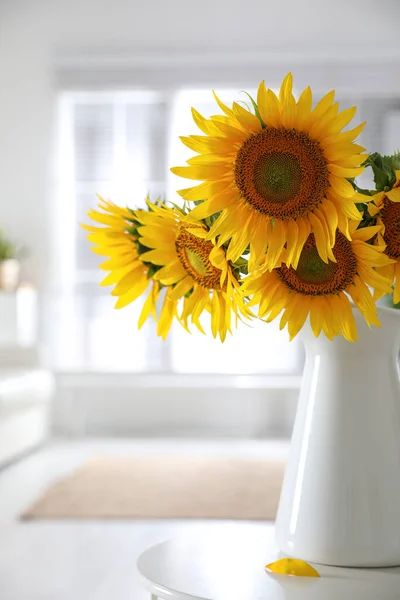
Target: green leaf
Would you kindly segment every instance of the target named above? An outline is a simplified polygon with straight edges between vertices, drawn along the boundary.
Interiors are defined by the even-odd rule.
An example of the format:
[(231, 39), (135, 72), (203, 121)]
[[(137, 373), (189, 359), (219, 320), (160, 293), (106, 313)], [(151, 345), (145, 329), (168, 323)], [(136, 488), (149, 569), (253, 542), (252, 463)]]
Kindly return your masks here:
[(127, 233), (133, 236), (137, 236), (137, 229), (138, 225), (135, 224), (130, 227), (127, 227), (126, 230)]
[(388, 178), (381, 164), (377, 164), (372, 162), (371, 167), (373, 171), (375, 184), (378, 191), (382, 191), (388, 184)]

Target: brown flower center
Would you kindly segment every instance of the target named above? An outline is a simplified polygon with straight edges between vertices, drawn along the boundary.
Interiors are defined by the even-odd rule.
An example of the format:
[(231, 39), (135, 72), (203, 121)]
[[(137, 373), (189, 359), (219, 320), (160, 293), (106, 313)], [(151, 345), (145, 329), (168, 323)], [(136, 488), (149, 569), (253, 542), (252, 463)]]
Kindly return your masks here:
[[(221, 289), (220, 283), (221, 271), (212, 264), (209, 258), (210, 253), (214, 246), (211, 241), (205, 240), (196, 236), (181, 225), (179, 229), (175, 244), (178, 257), (188, 274), (201, 286), (208, 289)], [(191, 229), (197, 227), (190, 225)]]
[(385, 254), (393, 259), (398, 259), (400, 256), (400, 203), (390, 201), (389, 199), (384, 199), (384, 206), (382, 210), (381, 215), (385, 228), (384, 238), (386, 245)]
[(338, 231), (333, 252), (337, 262), (330, 261), (326, 264), (320, 257), (315, 245), (314, 234), (310, 235), (302, 251), (297, 269), (289, 268), (284, 265), (277, 269), (277, 273), (288, 288), (302, 295), (322, 295), (339, 293), (345, 290), (354, 282), (354, 278), (357, 272), (357, 260), (351, 246), (351, 242), (342, 234)]
[(235, 165), (235, 181), (244, 199), (249, 205), (260, 213), (270, 217), (280, 219), (301, 217), (319, 205), (324, 197), (329, 186), (329, 173), (326, 160), (319, 145), (305, 133), (294, 130), (266, 128), (259, 133), (251, 136), (243, 143), (237, 154)]

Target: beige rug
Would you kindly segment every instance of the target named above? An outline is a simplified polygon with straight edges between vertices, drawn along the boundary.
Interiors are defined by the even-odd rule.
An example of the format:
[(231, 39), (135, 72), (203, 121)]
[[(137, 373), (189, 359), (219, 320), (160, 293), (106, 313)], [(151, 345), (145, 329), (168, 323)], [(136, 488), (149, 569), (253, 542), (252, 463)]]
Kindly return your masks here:
[(57, 482), (22, 515), (23, 519), (83, 518), (187, 518), (269, 520), (275, 519), (284, 469), (284, 462), (280, 460), (268, 460), (215, 457), (193, 457), (171, 456), (147, 458), (138, 456), (134, 458), (105, 457), (90, 461), (71, 475)]

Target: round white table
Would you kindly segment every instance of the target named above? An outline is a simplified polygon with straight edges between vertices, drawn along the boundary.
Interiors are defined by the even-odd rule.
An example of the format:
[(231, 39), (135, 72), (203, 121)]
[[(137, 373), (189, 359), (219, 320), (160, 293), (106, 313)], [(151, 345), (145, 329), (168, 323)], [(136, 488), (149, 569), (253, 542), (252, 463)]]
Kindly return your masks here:
[(354, 600), (400, 600), (400, 568), (374, 569), (346, 569), (314, 565), (320, 573), (321, 578), (304, 578), (266, 573), (263, 566), (281, 557), (274, 546), (272, 525), (249, 524), (249, 528), (227, 529), (210, 538), (198, 537), (181, 538), (156, 545), (144, 552), (139, 558), (137, 564), (144, 586), (149, 592), (152, 600)]

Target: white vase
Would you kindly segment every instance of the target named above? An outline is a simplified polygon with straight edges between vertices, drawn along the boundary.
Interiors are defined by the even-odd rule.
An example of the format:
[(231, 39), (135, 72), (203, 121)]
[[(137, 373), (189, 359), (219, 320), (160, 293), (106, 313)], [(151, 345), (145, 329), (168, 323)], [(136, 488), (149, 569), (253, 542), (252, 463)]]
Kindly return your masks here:
[(315, 339), (309, 326), (303, 328), (302, 335), (306, 350), (306, 363), (293, 433), (291, 450), (282, 490), (276, 525), (276, 543), (284, 554), (312, 562), (335, 566), (360, 567), (384, 567), (400, 565), (400, 389), (398, 371), (398, 355), (400, 339), (400, 310), (379, 307), (379, 317), (383, 327), (369, 329), (359, 312), (355, 311), (359, 341), (351, 344), (339, 336), (331, 342), (322, 334)]

